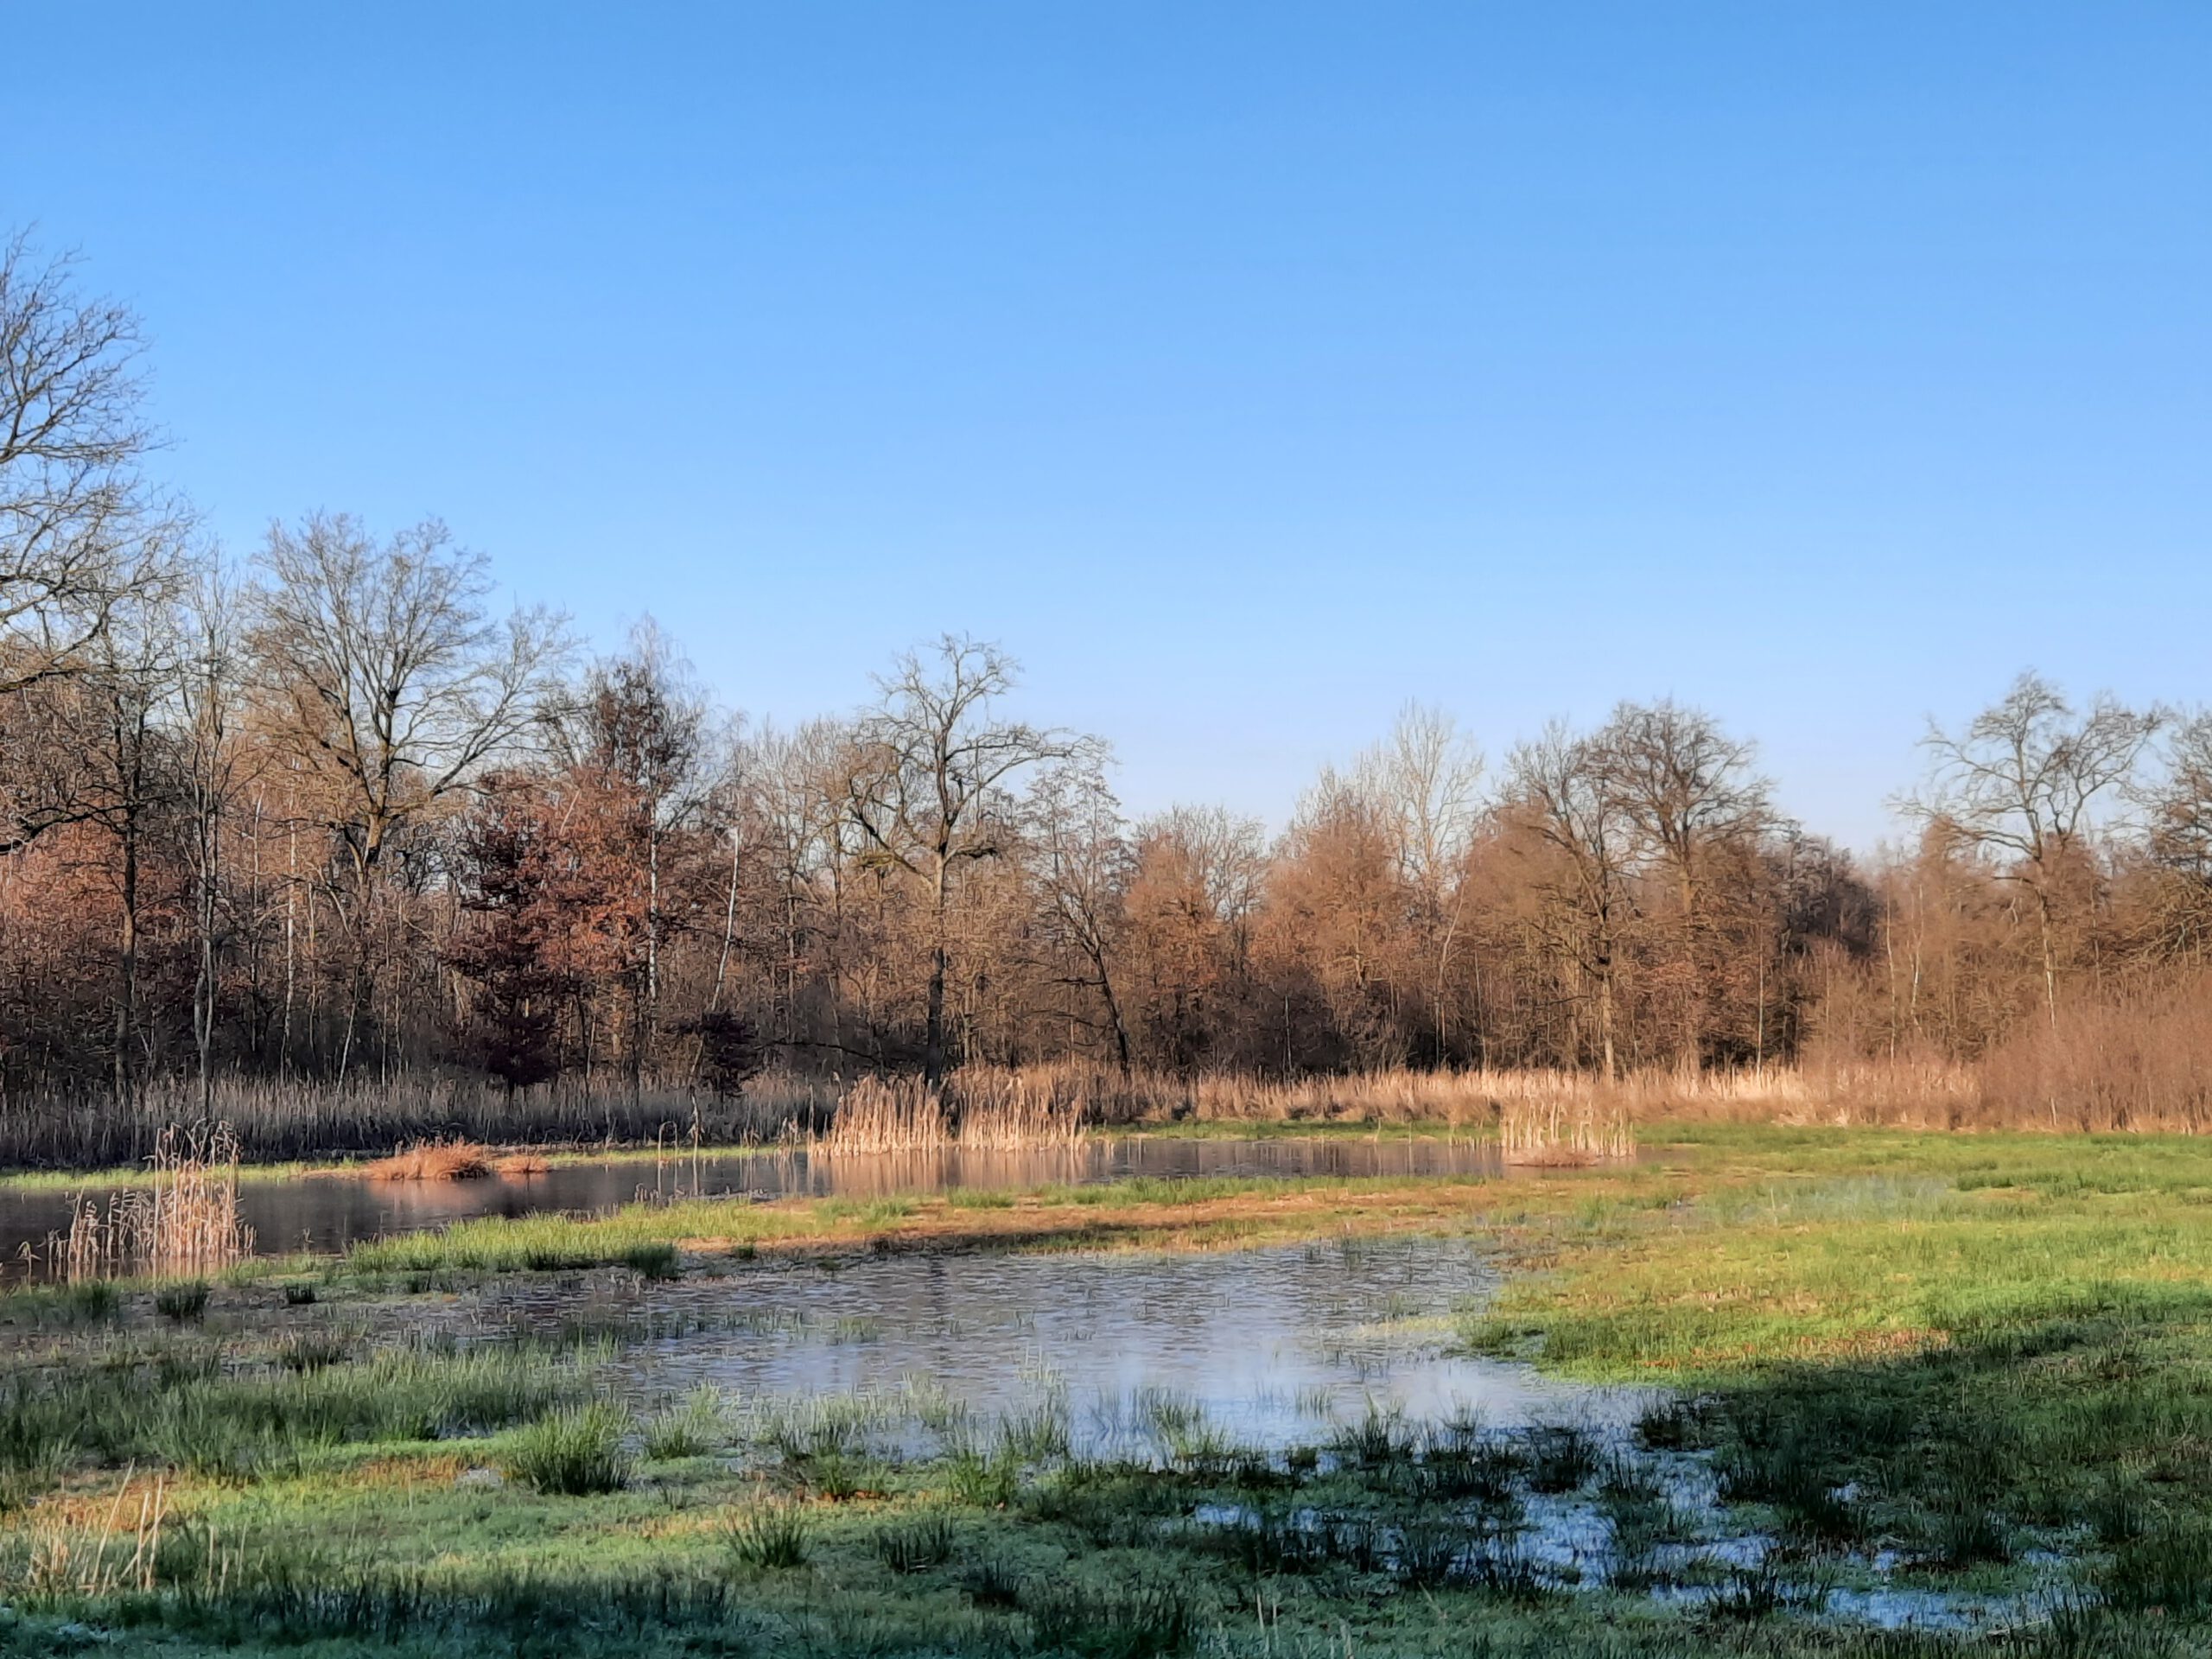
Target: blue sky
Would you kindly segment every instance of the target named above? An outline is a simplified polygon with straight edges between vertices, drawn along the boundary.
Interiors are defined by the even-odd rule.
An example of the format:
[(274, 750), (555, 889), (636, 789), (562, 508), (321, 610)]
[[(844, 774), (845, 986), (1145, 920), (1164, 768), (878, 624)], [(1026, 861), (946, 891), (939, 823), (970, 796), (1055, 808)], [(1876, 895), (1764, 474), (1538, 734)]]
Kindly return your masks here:
[(1315, 768), (1377, 736), (1408, 696), (1447, 705), (1494, 754), (1553, 715), (1595, 720), (1618, 697), (1675, 694), (1759, 738), (1786, 806), (1862, 849), (1882, 835), (1925, 715), (1964, 716), (2031, 663), (2074, 689), (2178, 701), (2212, 696), (2212, 5), (1999, 3), (505, 6), (102, 5), (12, 9), (0, 222), (32, 222), (148, 320), (170, 473), (234, 550), (311, 507), (351, 510), (386, 528), (435, 512), (521, 596), (558, 603), (602, 645), (650, 611), (732, 704), (783, 720), (855, 704), (895, 651), (947, 628), (999, 639), (1026, 664), (1025, 709), (1112, 738), (1131, 807), (1220, 799), (1280, 824)]

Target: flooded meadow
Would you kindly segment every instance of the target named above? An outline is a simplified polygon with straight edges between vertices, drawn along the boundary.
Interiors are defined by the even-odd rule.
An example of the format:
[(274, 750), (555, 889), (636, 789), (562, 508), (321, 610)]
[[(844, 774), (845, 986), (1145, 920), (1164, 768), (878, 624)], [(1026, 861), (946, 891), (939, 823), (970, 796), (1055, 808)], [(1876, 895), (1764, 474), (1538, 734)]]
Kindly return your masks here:
[[(25, 1629), (212, 1652), (270, 1621), (337, 1650), (680, 1652), (1307, 1656), (1456, 1654), (1474, 1629), (1504, 1655), (2133, 1653), (2126, 1607), (2187, 1596), (2190, 1520), (2120, 1416), (2060, 1418), (2022, 1392), (2150, 1363), (2152, 1338), (2075, 1323), (2063, 1333), (1952, 1339), (1806, 1365), (1817, 1274), (1786, 1295), (1730, 1290), (1733, 1253), (1765, 1284), (1834, 1239), (1851, 1284), (1921, 1230), (1982, 1213), (1967, 1174), (1838, 1178), (1795, 1142), (1758, 1141), (1750, 1183), (1704, 1151), (1621, 1167), (1505, 1172), (1465, 1144), (1389, 1137), (1099, 1143), (1030, 1156), (744, 1157), (561, 1166), (537, 1177), (400, 1187), (326, 1177), (243, 1184), (270, 1203), (333, 1205), (307, 1225), (340, 1229), (348, 1205), (423, 1206), (312, 1255), (259, 1255), (203, 1280), (27, 1285), (0, 1299), (0, 1570)], [(2014, 1415), (1987, 1408), (1999, 1378)]]

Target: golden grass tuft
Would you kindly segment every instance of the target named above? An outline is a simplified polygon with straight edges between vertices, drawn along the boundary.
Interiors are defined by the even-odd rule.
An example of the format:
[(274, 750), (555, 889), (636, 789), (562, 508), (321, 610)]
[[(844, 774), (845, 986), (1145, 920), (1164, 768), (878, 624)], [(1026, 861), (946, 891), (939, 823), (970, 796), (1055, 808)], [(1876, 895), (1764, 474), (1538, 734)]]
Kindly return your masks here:
[(395, 1154), (367, 1165), (365, 1173), (372, 1180), (388, 1182), (434, 1182), (482, 1179), (493, 1173), (493, 1162), (482, 1147), (468, 1141), (417, 1142)]

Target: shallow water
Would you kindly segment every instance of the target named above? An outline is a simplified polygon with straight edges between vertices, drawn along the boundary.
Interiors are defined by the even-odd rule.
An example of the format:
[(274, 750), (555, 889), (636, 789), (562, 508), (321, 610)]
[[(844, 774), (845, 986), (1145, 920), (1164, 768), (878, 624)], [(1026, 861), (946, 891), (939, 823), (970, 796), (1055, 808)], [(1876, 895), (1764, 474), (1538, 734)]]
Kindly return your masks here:
[[(640, 1198), (688, 1197), (880, 1197), (960, 1190), (1024, 1188), (1051, 1183), (1090, 1184), (1133, 1177), (1427, 1177), (1497, 1173), (1501, 1168), (1494, 1144), (1387, 1135), (1364, 1138), (1233, 1140), (1098, 1136), (1071, 1147), (1024, 1153), (941, 1152), (843, 1155), (803, 1148), (650, 1161), (633, 1159), (562, 1165), (537, 1174), (451, 1182), (375, 1182), (357, 1176), (245, 1180), (239, 1189), (240, 1209), (261, 1252), (335, 1251), (361, 1239), (434, 1228), (478, 1217), (602, 1213)], [(74, 1192), (48, 1188), (0, 1188), (0, 1259), (19, 1276), (51, 1235), (67, 1229)], [(106, 1192), (94, 1184), (83, 1195), (104, 1202)]]
[[(762, 1417), (820, 1422), (823, 1408), (866, 1427), (865, 1442), (890, 1453), (944, 1451), (949, 1421), (982, 1430), (1049, 1413), (1065, 1427), (1071, 1455), (1175, 1461), (1198, 1448), (1281, 1455), (1296, 1446), (1327, 1447), (1336, 1434), (1377, 1413), (1400, 1417), (1406, 1427), (1477, 1419), (1494, 1436), (1564, 1422), (1588, 1429), (1605, 1454), (1634, 1452), (1633, 1423), (1661, 1391), (1591, 1387), (1543, 1375), (1522, 1363), (1451, 1352), (1456, 1315), (1482, 1305), (1499, 1282), (1490, 1257), (1465, 1240), (1346, 1240), (1198, 1254), (898, 1255), (864, 1258), (839, 1267), (760, 1261), (723, 1278), (696, 1274), (671, 1285), (601, 1284), (596, 1298), (576, 1279), (515, 1284), (482, 1313), (490, 1326), (657, 1321), (682, 1332), (626, 1345), (602, 1375), (646, 1417), (704, 1383)], [(2030, 1589), (1993, 1594), (1910, 1582), (1897, 1557), (1847, 1555), (1782, 1567), (1789, 1606), (1805, 1615), (1891, 1629), (1980, 1630), (2037, 1618), (2045, 1599)], [(1670, 1580), (1650, 1592), (1658, 1600), (1700, 1603), (1778, 1556), (1764, 1513), (1724, 1503), (1705, 1453), (1640, 1453), (1688, 1530), (1650, 1560)], [(1611, 1582), (1618, 1563), (1599, 1493), (1593, 1482), (1563, 1495), (1528, 1494), (1512, 1548), (1557, 1583), (1593, 1591)], [(1187, 1524), (1236, 1525), (1243, 1511), (1203, 1505)], [(2054, 1557), (2046, 1590), (2067, 1578)]]
[(1334, 1427), (1381, 1410), (1419, 1421), (1471, 1413), (1499, 1427), (1560, 1419), (1625, 1426), (1649, 1394), (1592, 1388), (1541, 1376), (1526, 1365), (1447, 1353), (1451, 1314), (1488, 1296), (1496, 1275), (1476, 1249), (1458, 1242), (1332, 1242), (1313, 1245), (1186, 1255), (906, 1255), (864, 1259), (831, 1273), (813, 1266), (755, 1267), (728, 1281), (687, 1281), (653, 1300), (663, 1314), (735, 1317), (737, 1325), (643, 1344), (615, 1361), (614, 1376), (641, 1401), (709, 1382), (748, 1400), (894, 1393), (917, 1384), (985, 1418), (1025, 1410), (1055, 1395), (1065, 1402), (1073, 1450), (1084, 1454), (1142, 1453), (1164, 1414), (1192, 1415), (1238, 1446), (1271, 1452), (1325, 1440)]

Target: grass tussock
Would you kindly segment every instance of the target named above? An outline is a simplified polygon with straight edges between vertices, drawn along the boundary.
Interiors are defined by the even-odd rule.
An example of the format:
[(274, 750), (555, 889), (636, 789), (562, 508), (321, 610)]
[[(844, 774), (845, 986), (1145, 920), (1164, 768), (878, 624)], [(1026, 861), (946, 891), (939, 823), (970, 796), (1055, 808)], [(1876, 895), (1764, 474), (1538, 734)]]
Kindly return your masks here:
[(506, 1462), (508, 1475), (543, 1495), (585, 1497), (618, 1491), (627, 1484), (632, 1465), (625, 1442), (633, 1425), (626, 1414), (607, 1402), (594, 1401), (586, 1404), (553, 1409), (512, 1436)]
[(369, 1163), (364, 1172), (369, 1179), (380, 1182), (426, 1182), (471, 1180), (487, 1177), (494, 1173), (494, 1161), (481, 1146), (461, 1141), (417, 1142), (388, 1157)]
[(811, 1534), (804, 1511), (794, 1503), (763, 1500), (727, 1514), (722, 1521), (722, 1536), (730, 1557), (739, 1566), (757, 1571), (789, 1571), (805, 1566), (809, 1559)]

